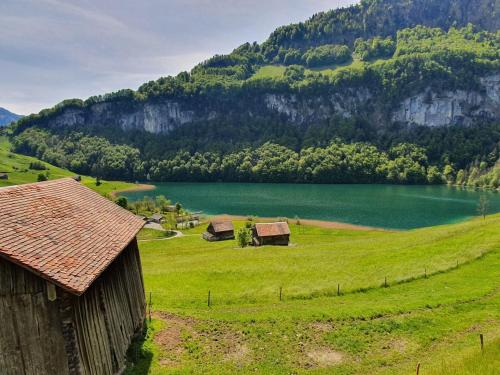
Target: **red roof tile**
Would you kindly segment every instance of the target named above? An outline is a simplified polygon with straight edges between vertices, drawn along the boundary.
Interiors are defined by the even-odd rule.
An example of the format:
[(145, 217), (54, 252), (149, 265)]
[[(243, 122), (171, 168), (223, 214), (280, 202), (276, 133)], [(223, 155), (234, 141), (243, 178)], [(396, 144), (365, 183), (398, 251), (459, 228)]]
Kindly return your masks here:
[(233, 231), (234, 229), (233, 223), (230, 221), (227, 221), (223, 222), (213, 222), (209, 223), (211, 224), (213, 228), (215, 233), (217, 233), (229, 231)]
[(285, 222), (278, 222), (274, 223), (256, 223), (255, 226), (258, 237), (268, 237), (273, 236), (290, 235), (290, 230), (288, 224)]
[(0, 256), (29, 270), (71, 292), (78, 295), (82, 294), (92, 283), (126, 247), (144, 225), (144, 221), (95, 192), (70, 178), (51, 181), (0, 188)]

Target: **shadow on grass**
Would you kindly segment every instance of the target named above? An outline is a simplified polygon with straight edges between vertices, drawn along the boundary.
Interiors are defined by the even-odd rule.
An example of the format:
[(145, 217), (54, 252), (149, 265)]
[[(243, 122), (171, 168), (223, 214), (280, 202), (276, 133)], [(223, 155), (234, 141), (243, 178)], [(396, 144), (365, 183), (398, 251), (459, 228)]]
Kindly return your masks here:
[(132, 342), (127, 352), (127, 365), (123, 375), (145, 375), (149, 373), (153, 361), (154, 353), (153, 337), (156, 330), (155, 327), (154, 322), (145, 321), (145, 326), (143, 332), (132, 340)]

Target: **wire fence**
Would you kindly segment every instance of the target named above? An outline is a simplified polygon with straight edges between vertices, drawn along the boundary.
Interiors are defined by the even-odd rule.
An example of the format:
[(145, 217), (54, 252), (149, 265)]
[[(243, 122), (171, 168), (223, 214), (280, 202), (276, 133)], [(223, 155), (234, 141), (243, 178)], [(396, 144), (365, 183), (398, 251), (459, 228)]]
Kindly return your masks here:
[(478, 260), (491, 252), (484, 252), (477, 256), (462, 262), (457, 261), (444, 268), (435, 270), (424, 268), (412, 276), (400, 278), (393, 278), (389, 275), (380, 277), (380, 283), (361, 287), (354, 286), (349, 283), (331, 283), (328, 287), (316, 290), (304, 291), (303, 286), (287, 284), (266, 286), (265, 289), (250, 291), (233, 291), (221, 290), (214, 287), (210, 287), (194, 291), (188, 287), (183, 291), (172, 292), (164, 289), (148, 289), (148, 296), (154, 301), (161, 301), (161, 305), (167, 305), (174, 308), (189, 307), (193, 308), (219, 306), (246, 305), (305, 300), (328, 297), (340, 297), (384, 288), (388, 288), (418, 280), (430, 278), (437, 275), (447, 273)]

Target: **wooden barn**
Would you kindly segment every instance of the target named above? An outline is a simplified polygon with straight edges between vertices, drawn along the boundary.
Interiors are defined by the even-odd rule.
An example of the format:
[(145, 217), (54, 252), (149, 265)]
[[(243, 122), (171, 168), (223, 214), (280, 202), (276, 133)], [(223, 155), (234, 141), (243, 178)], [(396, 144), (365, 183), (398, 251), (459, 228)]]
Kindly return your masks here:
[(234, 227), (232, 221), (215, 221), (208, 224), (207, 231), (203, 234), (203, 238), (209, 241), (213, 241), (230, 240), (235, 238), (234, 231)]
[(161, 224), (164, 220), (164, 215), (158, 213), (154, 213), (150, 218), (149, 221), (154, 223)]
[(133, 338), (143, 331), (146, 306), (140, 258), (136, 238), (137, 232), (142, 228), (144, 221), (70, 178), (59, 180), (0, 188), (0, 374), (5, 375), (34, 374), (39, 375), (87, 374), (92, 375), (121, 373), (125, 366), (126, 352)]
[(289, 244), (290, 232), (289, 225), (285, 222), (278, 222), (274, 223), (256, 223), (252, 228), (252, 241), (254, 246), (273, 245), (277, 245), (286, 246)]

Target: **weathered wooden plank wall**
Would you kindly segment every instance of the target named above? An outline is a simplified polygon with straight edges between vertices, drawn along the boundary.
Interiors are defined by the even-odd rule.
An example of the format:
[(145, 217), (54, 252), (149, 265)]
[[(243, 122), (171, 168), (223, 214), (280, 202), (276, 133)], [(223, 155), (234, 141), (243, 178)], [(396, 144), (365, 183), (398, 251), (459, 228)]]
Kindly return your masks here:
[(58, 299), (52, 302), (48, 298), (46, 281), (23, 269), (0, 258), (0, 375), (32, 375), (73, 374), (104, 375), (119, 373), (125, 367), (126, 352), (133, 337), (142, 331), (146, 306), (141, 265), (137, 241), (133, 241), (89, 289), (80, 298), (57, 288)]
[(74, 300), (74, 324), (77, 337), (82, 368), (84, 374), (113, 374), (121, 371), (125, 364), (126, 352), (133, 336), (139, 333), (143, 326), (145, 315), (145, 298), (140, 259), (136, 239), (128, 247), (87, 291), (84, 295)]
[(68, 373), (68, 368), (59, 314), (58, 301), (50, 302), (47, 297), (47, 287), (46, 281), (23, 269), (0, 258), (0, 374), (5, 375), (33, 374), (41, 375), (64, 374)]

